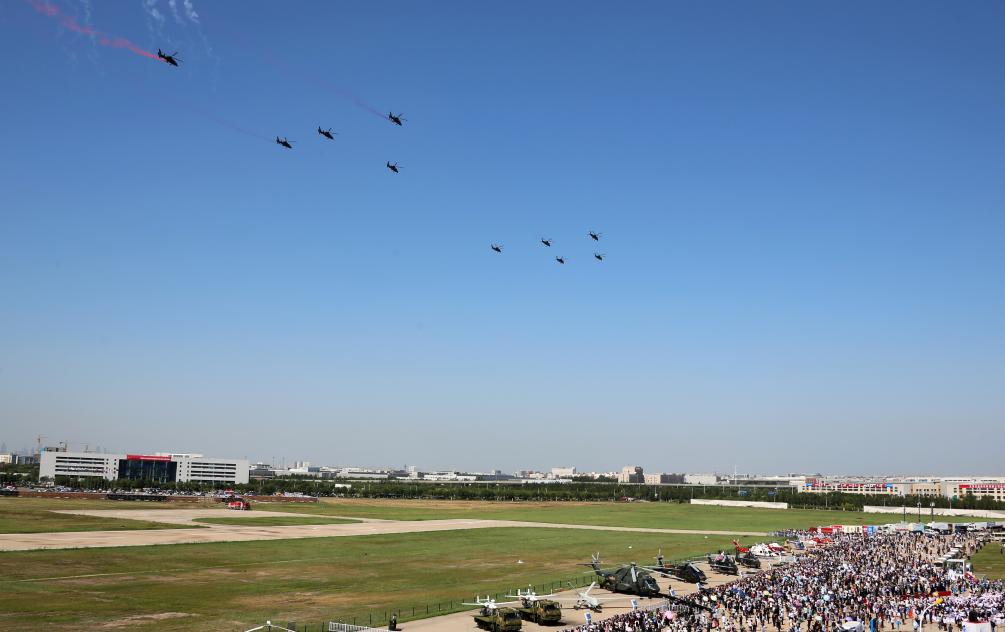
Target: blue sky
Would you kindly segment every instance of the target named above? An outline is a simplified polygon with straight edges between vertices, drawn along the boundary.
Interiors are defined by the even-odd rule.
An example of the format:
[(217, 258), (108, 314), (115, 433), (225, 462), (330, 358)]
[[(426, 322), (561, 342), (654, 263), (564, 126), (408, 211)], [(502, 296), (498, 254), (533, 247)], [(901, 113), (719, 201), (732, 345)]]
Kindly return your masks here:
[[(125, 3), (60, 1), (62, 13), (147, 50), (178, 50), (183, 64), (174, 68), (71, 32), (22, 1), (6, 3), (0, 13), (5, 132), (0, 152), (4, 189), (0, 226), (0, 436), (11, 449), (34, 444), (36, 435), (128, 451), (173, 450), (257, 459), (505, 470), (566, 464), (602, 470), (637, 462), (652, 471), (1001, 472), (999, 435), (1005, 413), (1005, 247), (1005, 85), (1002, 81), (1004, 6), (996, 2), (668, 3), (195, 3), (193, 20), (180, 2)], [(404, 128), (380, 119), (361, 104), (406, 114)], [(318, 124), (340, 133), (334, 143), (313, 132)], [(271, 142), (277, 134), (297, 142), (290, 152)]]

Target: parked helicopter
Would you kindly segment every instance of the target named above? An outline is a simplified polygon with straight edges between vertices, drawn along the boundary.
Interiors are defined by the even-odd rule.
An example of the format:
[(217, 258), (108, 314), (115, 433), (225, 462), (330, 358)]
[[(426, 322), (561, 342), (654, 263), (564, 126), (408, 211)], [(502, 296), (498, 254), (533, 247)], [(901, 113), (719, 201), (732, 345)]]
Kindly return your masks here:
[(636, 595), (649, 598), (661, 596), (661, 590), (656, 580), (647, 569), (642, 569), (634, 563), (614, 569), (605, 569), (601, 567), (599, 553), (593, 555), (589, 565), (600, 578), (599, 587), (614, 592)]
[(721, 549), (717, 555), (708, 555), (707, 560), (710, 568), (717, 573), (731, 575), (739, 575), (739, 571), (737, 564), (731, 556), (726, 554)]
[(670, 565), (666, 564), (665, 559), (660, 548), (656, 557), (657, 565), (653, 567), (645, 567), (646, 569), (660, 574), (666, 577), (675, 578), (690, 583), (698, 584), (707, 582), (707, 577), (703, 571), (694, 564), (689, 562), (677, 565)]

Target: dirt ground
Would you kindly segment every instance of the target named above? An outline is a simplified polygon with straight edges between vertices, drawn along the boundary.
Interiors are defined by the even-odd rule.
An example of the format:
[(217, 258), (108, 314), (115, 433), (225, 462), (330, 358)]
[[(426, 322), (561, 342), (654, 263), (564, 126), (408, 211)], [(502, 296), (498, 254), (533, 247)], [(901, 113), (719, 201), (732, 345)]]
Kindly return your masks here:
[[(459, 519), (408, 521), (398, 521), (345, 517), (359, 522), (344, 524), (323, 524), (276, 526), (254, 526), (203, 524), (201, 529), (176, 529), (133, 531), (102, 531), (12, 534), (0, 534), (0, 551), (18, 551), (44, 549), (88, 548), (193, 543), (249, 541), (442, 531), (464, 529), (508, 527), (526, 527), (679, 534), (727, 535), (760, 537), (767, 534), (760, 532), (667, 529), (560, 524), (499, 520)], [(248, 518), (274, 516), (288, 518), (301, 514), (263, 511), (243, 512), (224, 509), (130, 509), (126, 510), (61, 510), (61, 513), (144, 520), (174, 524), (193, 524), (194, 518)], [(313, 516), (302, 514), (306, 519)]]

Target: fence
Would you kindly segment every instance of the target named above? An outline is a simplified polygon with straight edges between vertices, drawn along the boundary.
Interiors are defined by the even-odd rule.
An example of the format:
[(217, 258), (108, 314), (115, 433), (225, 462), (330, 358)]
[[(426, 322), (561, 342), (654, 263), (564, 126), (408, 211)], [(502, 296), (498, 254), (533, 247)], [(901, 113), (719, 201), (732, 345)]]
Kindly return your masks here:
[[(372, 611), (364, 615), (347, 616), (320, 623), (298, 625), (293, 622), (287, 626), (297, 632), (369, 632), (377, 630), (386, 631), (392, 614), (397, 616), (400, 622), (448, 614), (473, 609), (463, 603), (474, 601), (473, 597), (468, 599), (428, 603), (379, 611)], [(479, 596), (490, 597), (498, 602), (510, 600), (509, 595), (516, 595), (517, 590), (524, 591), (529, 588), (540, 594), (547, 594), (572, 588), (583, 588), (600, 579), (591, 570), (578, 575), (562, 580), (519, 586), (505, 591)], [(705, 561), (706, 555), (687, 558), (667, 559), (666, 563), (672, 565)], [(665, 601), (654, 604), (640, 605), (640, 610), (650, 610), (665, 606)]]
[(354, 625), (330, 621), (328, 623), (327, 632), (381, 632), (382, 629)]

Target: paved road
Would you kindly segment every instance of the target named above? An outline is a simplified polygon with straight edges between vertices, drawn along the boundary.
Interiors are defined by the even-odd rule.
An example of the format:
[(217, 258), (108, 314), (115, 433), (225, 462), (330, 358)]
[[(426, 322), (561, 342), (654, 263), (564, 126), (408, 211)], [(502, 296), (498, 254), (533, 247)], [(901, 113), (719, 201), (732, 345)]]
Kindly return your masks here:
[[(762, 532), (665, 529), (561, 524), (498, 520), (454, 519), (414, 521), (398, 521), (352, 518), (360, 523), (268, 526), (210, 525), (197, 529), (137, 530), (11, 534), (0, 534), (0, 551), (17, 551), (47, 549), (86, 548), (289, 539), (426, 532), (485, 528), (519, 527), (578, 529), (650, 533), (725, 535), (761, 537), (767, 535)], [(280, 516), (286, 518), (301, 516), (307, 518), (313, 515), (263, 511), (241, 512), (224, 509), (132, 510), (59, 510), (63, 513), (142, 520), (175, 524), (192, 524), (193, 518), (222, 517), (230, 518)]]

